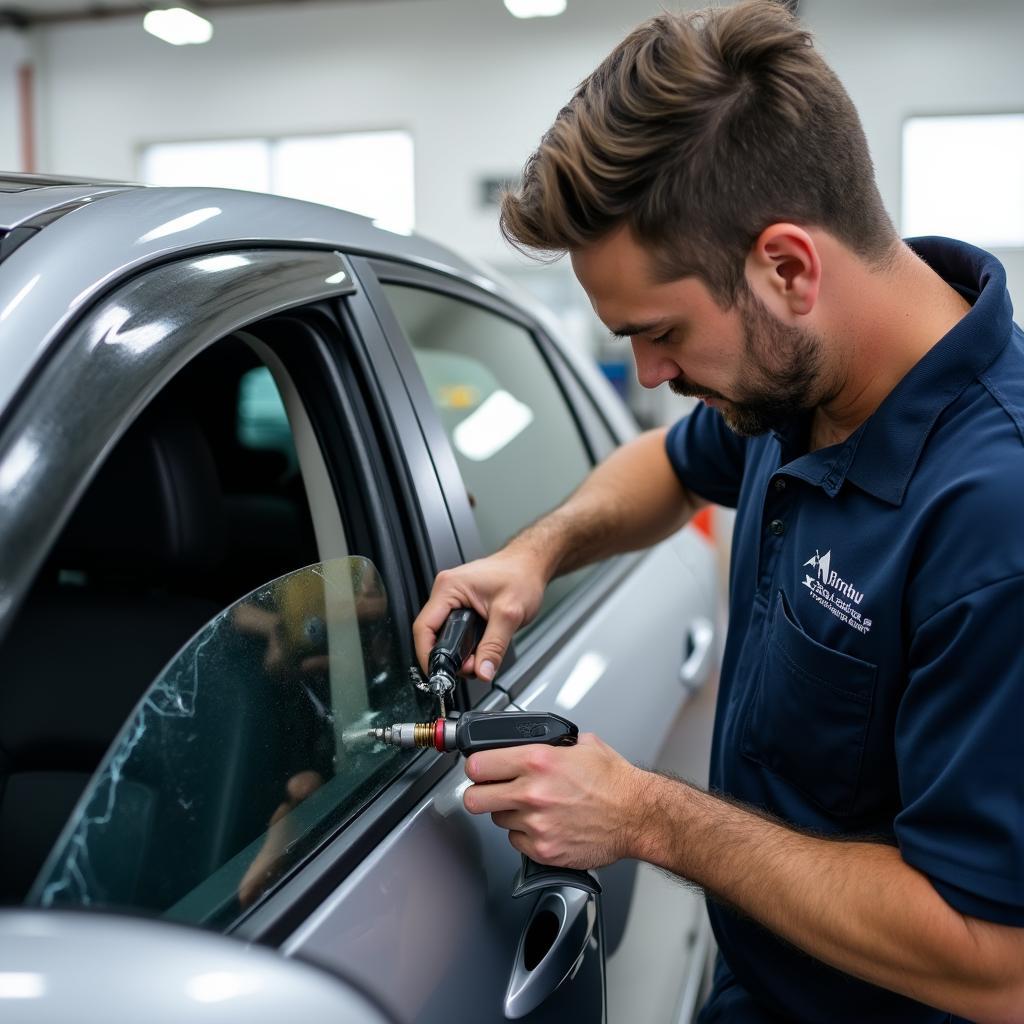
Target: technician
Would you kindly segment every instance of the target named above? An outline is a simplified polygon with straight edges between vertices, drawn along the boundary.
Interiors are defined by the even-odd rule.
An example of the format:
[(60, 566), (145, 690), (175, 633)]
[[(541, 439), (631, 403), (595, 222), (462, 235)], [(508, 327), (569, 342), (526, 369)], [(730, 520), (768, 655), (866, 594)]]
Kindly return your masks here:
[(526, 164), (522, 186), (503, 201), (502, 231), (524, 249), (567, 253), (601, 321), (632, 344), (639, 381), (704, 400), (671, 430), (645, 433), (610, 456), (565, 503), (491, 556), (440, 575), (414, 629), (422, 661), (450, 608), (471, 604), (489, 620), (471, 668), (492, 678), (515, 631), (535, 615), (548, 580), (589, 562), (659, 542), (708, 501), (736, 508), (729, 627), (714, 735), (710, 792), (633, 766), (592, 734), (572, 749), (538, 746), (472, 755), (464, 805), (509, 830), (510, 843), (539, 862), (587, 868), (638, 857), (704, 888), (721, 956), (701, 1022), (1024, 1022), (1024, 336), (1012, 322), (1002, 265), (986, 252), (945, 238), (899, 240), (882, 206), (859, 118), (845, 90), (783, 6), (765, 0), (685, 15), (663, 14), (638, 27), (581, 85)]

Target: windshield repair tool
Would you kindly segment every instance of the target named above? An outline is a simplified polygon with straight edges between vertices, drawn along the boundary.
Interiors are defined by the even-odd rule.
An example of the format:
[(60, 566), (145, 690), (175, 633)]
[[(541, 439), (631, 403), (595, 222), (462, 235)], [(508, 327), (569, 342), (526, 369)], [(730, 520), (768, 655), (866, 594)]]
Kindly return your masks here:
[[(578, 726), (557, 714), (542, 712), (471, 711), (422, 723), (401, 723), (368, 731), (368, 737), (390, 745), (408, 749), (432, 747), (441, 752), (460, 751), (466, 756), (479, 751), (541, 743), (560, 746), (576, 745), (578, 737)], [(595, 872), (537, 864), (523, 853), (520, 868), (513, 882), (512, 896), (519, 897), (554, 886), (568, 886), (581, 889), (595, 896), (601, 893), (601, 885)]]
[(513, 712), (471, 712), (420, 723), (400, 723), (370, 730), (369, 737), (390, 745), (408, 749), (432, 747), (440, 752), (460, 751), (466, 756), (478, 751), (540, 743), (555, 745), (574, 745), (578, 737), (578, 729), (575, 724), (553, 713)]
[(450, 613), (437, 639), (428, 659), (428, 677), (424, 682), (419, 672), (413, 674), (416, 687), (437, 697), (440, 705), (440, 716), (443, 720), (446, 715), (446, 699), (455, 687), (458, 674), (466, 660), (475, 648), (480, 636), (482, 619), (472, 608), (457, 608)]

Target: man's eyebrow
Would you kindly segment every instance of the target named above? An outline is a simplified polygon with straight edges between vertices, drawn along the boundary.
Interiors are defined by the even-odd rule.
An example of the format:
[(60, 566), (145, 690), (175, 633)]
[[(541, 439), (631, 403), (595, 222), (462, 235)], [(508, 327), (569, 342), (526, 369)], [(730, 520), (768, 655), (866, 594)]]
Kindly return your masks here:
[(622, 339), (644, 334), (649, 334), (654, 333), (669, 323), (668, 318), (661, 318), (661, 319), (641, 324), (628, 324), (609, 329), (612, 337)]

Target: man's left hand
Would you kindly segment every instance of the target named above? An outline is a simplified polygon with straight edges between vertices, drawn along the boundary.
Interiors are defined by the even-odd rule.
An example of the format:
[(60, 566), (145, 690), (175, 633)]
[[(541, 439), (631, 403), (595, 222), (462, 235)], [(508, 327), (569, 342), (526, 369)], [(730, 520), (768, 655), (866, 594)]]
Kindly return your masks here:
[(490, 813), (495, 824), (508, 830), (511, 845), (538, 863), (584, 869), (600, 867), (634, 854), (635, 837), (643, 832), (644, 822), (637, 819), (642, 803), (638, 799), (647, 774), (628, 762), (594, 734), (584, 733), (574, 747), (556, 747), (540, 744), (474, 753), (466, 762), (466, 774), (475, 784), (464, 793), (465, 808), (473, 814)]

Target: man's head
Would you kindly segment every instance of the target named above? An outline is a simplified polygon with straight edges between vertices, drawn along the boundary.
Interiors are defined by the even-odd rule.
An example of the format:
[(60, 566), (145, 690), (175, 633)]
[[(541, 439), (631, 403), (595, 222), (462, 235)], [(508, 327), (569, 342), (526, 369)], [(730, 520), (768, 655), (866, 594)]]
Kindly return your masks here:
[[(574, 267), (602, 319), (617, 333), (619, 326), (656, 326), (636, 316), (673, 309), (706, 344), (700, 355), (663, 360), (658, 375), (650, 374), (654, 351), (673, 352), (683, 342), (678, 332), (659, 343), (661, 332), (631, 331), (641, 384), (675, 381), (675, 390), (728, 399), (721, 409), (733, 427), (745, 433), (764, 431), (782, 413), (819, 404), (836, 380), (825, 381), (820, 339), (803, 318), (813, 309), (822, 271), (817, 243), (823, 233), (868, 265), (884, 266), (898, 241), (876, 187), (866, 142), (853, 103), (794, 18), (774, 0), (757, 1), (687, 14), (662, 14), (637, 27), (580, 86), (527, 162), (521, 187), (504, 197), (501, 222), (506, 237), (520, 248), (552, 254), (571, 253)], [(715, 333), (723, 350), (715, 355)]]

